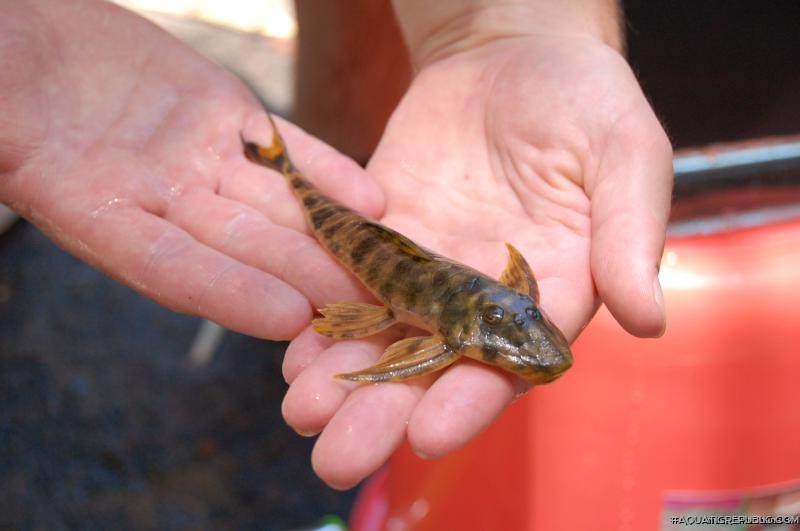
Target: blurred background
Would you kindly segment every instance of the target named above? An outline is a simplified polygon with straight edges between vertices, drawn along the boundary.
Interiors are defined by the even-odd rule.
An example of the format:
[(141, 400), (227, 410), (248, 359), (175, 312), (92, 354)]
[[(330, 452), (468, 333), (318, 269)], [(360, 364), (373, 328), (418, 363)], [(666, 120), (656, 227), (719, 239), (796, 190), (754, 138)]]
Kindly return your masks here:
[[(174, 314), (141, 297), (60, 251), (30, 225), (0, 214), (0, 227), (10, 225), (0, 237), (0, 529), (298, 529), (331, 514), (347, 517), (356, 492), (335, 493), (315, 477), (308, 462), (313, 441), (298, 436), (285, 426), (279, 414), (285, 386), (279, 369), (284, 346), (227, 332), (203, 364), (190, 363), (189, 354), (202, 324), (198, 319)], [(800, 132), (800, 65), (798, 61), (800, 6), (797, 2), (672, 2), (668, 4), (625, 2), (630, 61), (677, 148)], [(143, 14), (245, 79), (271, 109), (283, 114), (290, 110), (297, 31), (292, 2), (280, 0), (130, 0), (118, 2)]]

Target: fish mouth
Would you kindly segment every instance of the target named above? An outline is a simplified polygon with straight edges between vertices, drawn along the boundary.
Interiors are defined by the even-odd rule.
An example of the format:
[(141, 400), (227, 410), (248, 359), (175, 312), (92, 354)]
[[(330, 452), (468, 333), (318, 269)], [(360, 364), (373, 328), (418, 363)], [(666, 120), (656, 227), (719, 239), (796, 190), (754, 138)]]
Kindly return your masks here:
[(534, 385), (538, 385), (550, 383), (556, 380), (562, 376), (566, 372), (567, 368), (566, 368), (553, 372), (537, 371), (525, 379)]
[(570, 351), (557, 351), (544, 355), (540, 354), (530, 357), (526, 356), (528, 363), (525, 363), (525, 370), (516, 372), (522, 377), (529, 382), (533, 384), (544, 384), (552, 382), (562, 376), (573, 364), (573, 358)]
[(572, 366), (573, 358), (569, 349), (557, 348), (537, 342), (525, 344), (522, 348), (516, 347), (505, 350), (481, 347), (464, 350), (464, 355), (482, 362), (504, 369), (531, 384), (546, 384), (557, 379)]

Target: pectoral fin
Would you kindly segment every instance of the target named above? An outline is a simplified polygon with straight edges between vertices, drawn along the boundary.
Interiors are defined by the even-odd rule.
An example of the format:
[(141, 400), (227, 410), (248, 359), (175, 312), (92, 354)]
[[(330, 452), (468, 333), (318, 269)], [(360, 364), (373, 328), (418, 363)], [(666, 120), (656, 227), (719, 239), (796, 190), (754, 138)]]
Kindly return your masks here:
[(315, 331), (322, 335), (336, 339), (353, 339), (366, 337), (375, 334), (396, 323), (396, 319), (390, 309), (384, 306), (360, 303), (336, 303), (325, 306), (320, 312), (324, 317), (312, 320), (312, 325)]
[(365, 370), (337, 375), (337, 377), (353, 381), (364, 382), (401, 381), (417, 376), (437, 371), (451, 364), (460, 357), (459, 353), (451, 351), (443, 342), (440, 336), (414, 337), (401, 340), (389, 346), (375, 365)]
[(518, 292), (530, 296), (538, 305), (539, 301), (539, 294), (538, 285), (534, 275), (530, 267), (523, 256), (513, 245), (506, 243), (510, 257), (507, 265), (499, 280), (502, 283), (512, 288)]

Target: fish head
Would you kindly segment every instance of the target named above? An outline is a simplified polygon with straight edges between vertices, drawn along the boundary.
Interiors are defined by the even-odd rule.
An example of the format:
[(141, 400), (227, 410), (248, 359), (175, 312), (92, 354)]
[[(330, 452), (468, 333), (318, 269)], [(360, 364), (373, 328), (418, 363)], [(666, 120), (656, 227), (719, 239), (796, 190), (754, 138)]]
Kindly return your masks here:
[(474, 299), (469, 325), (463, 329), (461, 339), (464, 355), (482, 362), (500, 367), (534, 384), (548, 383), (556, 379), (572, 366), (573, 360), (568, 341), (530, 296), (517, 292), (502, 285), (498, 285), (482, 290), (481, 296)]

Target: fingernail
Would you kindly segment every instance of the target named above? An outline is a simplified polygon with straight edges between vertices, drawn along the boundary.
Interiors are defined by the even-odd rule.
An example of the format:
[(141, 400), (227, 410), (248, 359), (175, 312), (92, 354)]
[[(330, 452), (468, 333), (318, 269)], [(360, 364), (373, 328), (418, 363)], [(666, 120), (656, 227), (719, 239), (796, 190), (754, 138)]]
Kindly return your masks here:
[(420, 449), (413, 448), (413, 451), (415, 455), (421, 459), (428, 461), (436, 458), (436, 456), (427, 454), (419, 450)]
[(660, 316), (660, 328), (657, 337), (661, 337), (665, 333), (666, 325), (666, 320), (664, 300), (662, 288), (657, 274), (654, 278), (653, 283), (654, 300), (659, 310)]

